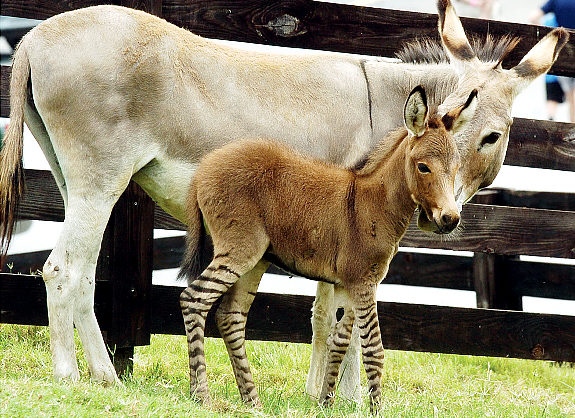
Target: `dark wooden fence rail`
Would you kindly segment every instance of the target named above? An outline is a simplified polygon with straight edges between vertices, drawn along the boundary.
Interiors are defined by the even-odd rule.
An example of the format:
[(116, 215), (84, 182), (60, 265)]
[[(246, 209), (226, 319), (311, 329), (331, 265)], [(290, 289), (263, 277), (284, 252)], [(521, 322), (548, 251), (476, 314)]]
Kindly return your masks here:
[[(475, 252), (473, 257), (401, 253), (394, 259), (386, 283), (426, 286), (476, 291), (478, 306), (486, 309), (470, 309), (395, 303), (379, 303), (380, 319), (386, 347), (396, 349), (569, 361), (575, 361), (575, 316), (522, 313), (522, 296), (575, 300), (575, 266), (520, 261), (518, 255), (575, 258), (575, 193), (535, 193), (489, 189), (464, 208), (465, 231), (456, 240), (438, 241), (423, 234), (412, 224), (403, 242), (403, 246), (468, 250)], [(403, 42), (417, 36), (437, 37), (437, 15), (322, 3), (303, 0), (186, 1), (180, 0), (127, 0), (113, 3), (145, 10), (207, 37), (293, 47), (319, 49), (391, 57)], [(180, 287), (151, 286), (151, 271), (177, 267), (183, 250), (183, 237), (152, 240), (152, 228), (183, 229), (183, 225), (156, 208), (137, 186), (131, 186), (115, 209), (105, 237), (99, 264), (96, 294), (96, 313), (109, 343), (118, 346), (115, 359), (130, 358), (134, 345), (148, 344), (150, 333), (184, 333), (178, 302)], [(575, 125), (517, 118), (512, 127), (505, 164), (559, 170), (575, 171)], [(0, 273), (0, 322), (47, 325), (45, 291), (41, 278), (33, 273), (40, 269), (48, 254), (44, 251), (10, 256), (7, 263), (15, 274)], [(293, 295), (258, 294), (248, 320), (248, 338), (309, 343), (311, 336), (310, 314), (313, 298)], [(21, 207), (20, 219), (63, 221), (63, 201), (49, 172), (27, 170), (27, 191)], [(488, 32), (495, 35), (512, 34), (524, 39), (503, 66), (512, 66), (549, 30), (539, 27), (463, 18), (463, 23), (468, 33), (482, 37)], [(41, 19), (72, 9), (100, 3), (96, 1), (17, 1), (3, 0), (1, 14)], [(551, 73), (575, 76), (575, 31)], [(0, 115), (7, 118), (9, 109), (8, 90), (10, 68), (2, 66)], [(207, 330), (207, 335), (218, 335), (212, 318)]]

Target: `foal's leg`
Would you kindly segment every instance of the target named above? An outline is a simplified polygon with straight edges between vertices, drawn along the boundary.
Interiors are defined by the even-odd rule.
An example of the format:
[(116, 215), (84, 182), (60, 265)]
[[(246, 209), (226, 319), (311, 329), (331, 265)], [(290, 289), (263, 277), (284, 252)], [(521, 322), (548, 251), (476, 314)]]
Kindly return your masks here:
[(384, 352), (378, 318), (376, 296), (376, 284), (369, 285), (367, 283), (362, 286), (357, 286), (350, 294), (353, 301), (356, 318), (356, 322), (360, 335), (362, 346), (363, 361), (368, 381), (368, 387), (369, 391), (371, 412), (374, 413), (378, 411), (381, 400), (381, 381), (383, 370)]
[(232, 365), (238, 387), (243, 401), (259, 406), (260, 402), (250, 369), (245, 348), (245, 329), (248, 313), (256, 294), (262, 276), (270, 264), (261, 260), (252, 270), (242, 276), (223, 297), (216, 314), (216, 321), (221, 335), (225, 343)]
[[(180, 302), (187, 336), (189, 357), (190, 375), (190, 392), (192, 396), (201, 402), (206, 403), (210, 401), (207, 383), (204, 344), (204, 334), (206, 317), (213, 304), (243, 275), (254, 268), (263, 255), (270, 242), (262, 238), (262, 233), (257, 240), (246, 236), (247, 242), (235, 243), (234, 247), (222, 249), (217, 243), (214, 236), (214, 259), (198, 278), (189, 281), (189, 286), (181, 293)], [(260, 402), (255, 393), (254, 403)], [(250, 255), (245, 252), (249, 251)]]
[(344, 308), (343, 316), (334, 326), (327, 340), (328, 355), (326, 371), (320, 397), (320, 401), (330, 405), (333, 404), (335, 393), (335, 387), (339, 373), (340, 366), (350, 343), (355, 316), (355, 313), (350, 304), (347, 300), (345, 304), (338, 304)]

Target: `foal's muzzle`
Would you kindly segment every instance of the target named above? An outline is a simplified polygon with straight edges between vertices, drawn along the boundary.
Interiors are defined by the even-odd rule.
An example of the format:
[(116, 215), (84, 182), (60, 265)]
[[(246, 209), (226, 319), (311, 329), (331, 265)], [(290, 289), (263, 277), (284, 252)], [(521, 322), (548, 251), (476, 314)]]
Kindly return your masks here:
[(438, 234), (448, 234), (458, 227), (460, 220), (460, 216), (458, 211), (443, 211), (436, 216), (429, 216), (424, 208), (419, 206), (418, 227), (425, 232), (432, 232)]

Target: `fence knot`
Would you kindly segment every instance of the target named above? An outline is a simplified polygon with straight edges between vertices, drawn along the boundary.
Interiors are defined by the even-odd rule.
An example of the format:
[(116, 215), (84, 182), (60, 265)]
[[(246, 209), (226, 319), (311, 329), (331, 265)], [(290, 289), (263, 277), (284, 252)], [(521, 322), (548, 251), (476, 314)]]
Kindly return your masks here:
[(532, 356), (533, 358), (538, 360), (543, 359), (544, 355), (545, 355), (545, 351), (544, 347), (540, 344), (536, 344), (534, 348), (531, 351)]
[(264, 26), (266, 28), (273, 32), (276, 36), (285, 37), (290, 37), (297, 36), (303, 34), (307, 32), (307, 30), (301, 30), (300, 25), (300, 20), (296, 17), (286, 14), (284, 14), (271, 20)]

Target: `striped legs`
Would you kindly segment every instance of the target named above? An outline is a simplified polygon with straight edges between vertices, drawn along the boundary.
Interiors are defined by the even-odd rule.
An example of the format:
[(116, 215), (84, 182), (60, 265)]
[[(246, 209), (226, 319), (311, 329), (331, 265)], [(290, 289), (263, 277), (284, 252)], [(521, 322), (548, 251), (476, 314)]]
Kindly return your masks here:
[(335, 396), (335, 387), (337, 380), (340, 366), (350, 343), (355, 316), (353, 309), (349, 305), (344, 307), (344, 312), (342, 317), (334, 326), (327, 340), (327, 346), (329, 351), (328, 355), (326, 371), (320, 397), (320, 401), (329, 405), (333, 404)]
[(241, 277), (224, 296), (222, 301), (216, 313), (216, 322), (221, 335), (226, 345), (242, 400), (255, 406), (261, 406), (258, 394), (252, 376), (245, 348), (245, 330), (248, 312), (255, 297), (259, 283), (263, 274), (270, 264), (261, 260), (252, 270)]
[(368, 385), (370, 400), (370, 408), (372, 413), (377, 413), (381, 402), (381, 381), (383, 370), (384, 353), (377, 311), (376, 294), (375, 296), (376, 286), (374, 284), (372, 289), (364, 289), (363, 293), (355, 295), (355, 309), (357, 326), (359, 330), (362, 348), (363, 361), (368, 381)]
[(204, 334), (206, 317), (213, 304), (239, 279), (243, 271), (239, 272), (225, 255), (220, 256), (216, 255), (214, 259), (197, 279), (189, 281), (188, 287), (180, 294), (180, 306), (182, 311), (188, 343), (190, 374), (190, 392), (192, 396), (202, 403), (209, 403), (210, 399), (207, 385), (205, 355), (204, 350)]

